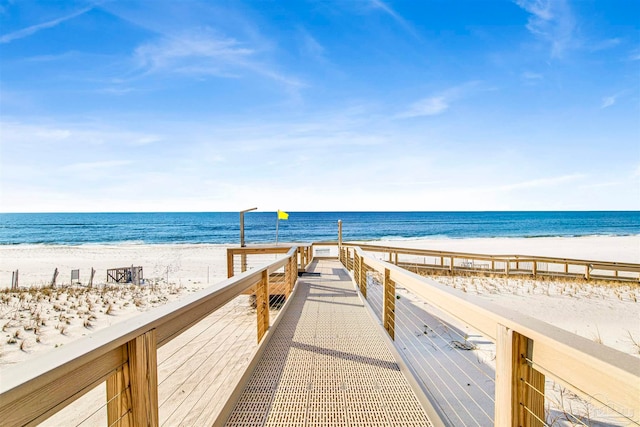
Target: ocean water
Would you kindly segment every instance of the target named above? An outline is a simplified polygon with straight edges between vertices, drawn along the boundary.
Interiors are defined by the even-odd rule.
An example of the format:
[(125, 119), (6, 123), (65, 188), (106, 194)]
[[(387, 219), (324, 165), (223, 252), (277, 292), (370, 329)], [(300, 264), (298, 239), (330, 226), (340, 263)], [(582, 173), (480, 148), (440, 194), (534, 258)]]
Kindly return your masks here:
[[(288, 220), (279, 222), (279, 242), (337, 241), (337, 220), (343, 221), (343, 240), (373, 241), (392, 238), (408, 239), (431, 238), (478, 238), (609, 235), (640, 235), (640, 211), (537, 212), (291, 212)], [(92, 244), (143, 243), (147, 244), (192, 243), (235, 244), (239, 242), (239, 214), (235, 212), (216, 213), (57, 213), (35, 214), (0, 214), (0, 244), (58, 244), (69, 245)], [(245, 240), (247, 244), (276, 242), (276, 212), (254, 212), (245, 213)]]

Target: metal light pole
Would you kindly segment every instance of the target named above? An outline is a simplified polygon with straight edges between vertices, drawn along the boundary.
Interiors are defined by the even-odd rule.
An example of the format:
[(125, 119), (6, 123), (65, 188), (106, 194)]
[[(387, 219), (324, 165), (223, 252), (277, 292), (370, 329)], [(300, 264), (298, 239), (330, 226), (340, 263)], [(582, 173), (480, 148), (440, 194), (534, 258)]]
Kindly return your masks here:
[[(244, 236), (244, 213), (255, 210), (258, 208), (256, 207), (248, 209), (241, 211), (240, 212), (240, 244), (241, 248), (247, 246), (245, 245)], [(246, 259), (246, 255), (243, 251), (241, 254), (241, 272), (245, 272), (246, 270), (247, 264)]]
[(257, 210), (257, 206), (253, 208), (248, 209), (241, 211), (240, 212), (240, 245), (241, 247), (245, 247), (244, 234), (244, 213), (255, 210)]

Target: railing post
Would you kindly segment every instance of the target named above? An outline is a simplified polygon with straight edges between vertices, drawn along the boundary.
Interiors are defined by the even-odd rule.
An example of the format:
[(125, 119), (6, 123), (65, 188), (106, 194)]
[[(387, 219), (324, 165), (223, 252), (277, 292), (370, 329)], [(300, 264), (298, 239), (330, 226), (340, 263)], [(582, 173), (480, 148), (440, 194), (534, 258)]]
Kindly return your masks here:
[(585, 277), (588, 282), (590, 279), (590, 265), (588, 264), (586, 265), (585, 266)]
[(294, 255), (292, 258), (292, 263), (294, 268), (293, 273), (293, 278), (294, 284), (297, 279), (298, 275), (298, 270), (297, 255)]
[(133, 339), (126, 344), (126, 350), (127, 362), (107, 379), (107, 410), (108, 424), (120, 427), (129, 426), (148, 426), (153, 427), (159, 425), (158, 408), (157, 352), (156, 330), (154, 329)]
[(545, 425), (544, 397), (545, 379), (544, 375), (533, 368), (530, 361), (532, 350), (532, 341), (526, 337), (502, 325), (498, 325), (496, 347), (495, 426), (500, 427), (536, 427)]
[(247, 269), (247, 256), (245, 252), (243, 250), (241, 253), (241, 272), (245, 272)]
[(234, 253), (232, 249), (228, 247), (227, 252), (227, 268), (228, 278), (230, 278), (234, 276)]
[(256, 301), (257, 323), (257, 335), (258, 341), (259, 343), (269, 327), (269, 294), (268, 290), (269, 274), (266, 268), (262, 273), (262, 277), (256, 288)]
[[(360, 255), (358, 258), (358, 283), (360, 286), (360, 288), (362, 288), (362, 284), (363, 274), (362, 267), (363, 265), (362, 258)], [(365, 290), (366, 288), (366, 282), (365, 284)]]
[(537, 275), (537, 262), (538, 261), (534, 260), (532, 266), (532, 273), (535, 278)]
[(367, 298), (367, 290), (366, 273), (365, 269), (366, 267), (363, 261), (363, 257), (360, 256), (358, 262), (359, 277), (359, 281), (358, 283), (362, 294), (365, 299)]
[(390, 273), (389, 269), (385, 269), (384, 275), (383, 294), (383, 326), (390, 336), (392, 340), (395, 340), (395, 283), (390, 278)]
[(450, 257), (450, 273), (452, 273), (453, 275), (454, 269), (454, 257), (452, 257), (454, 256)]
[(285, 295), (286, 298), (288, 298), (291, 292), (291, 263), (291, 259), (288, 259), (288, 260), (284, 267)]

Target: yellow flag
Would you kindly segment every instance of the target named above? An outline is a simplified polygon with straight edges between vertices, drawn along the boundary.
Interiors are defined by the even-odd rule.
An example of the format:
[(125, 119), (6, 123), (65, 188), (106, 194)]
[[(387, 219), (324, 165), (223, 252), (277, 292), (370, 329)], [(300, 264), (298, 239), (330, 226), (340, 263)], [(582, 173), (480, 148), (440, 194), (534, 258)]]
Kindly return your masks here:
[(288, 220), (288, 218), (289, 214), (283, 211), (278, 210), (277, 213), (278, 219), (281, 220)]

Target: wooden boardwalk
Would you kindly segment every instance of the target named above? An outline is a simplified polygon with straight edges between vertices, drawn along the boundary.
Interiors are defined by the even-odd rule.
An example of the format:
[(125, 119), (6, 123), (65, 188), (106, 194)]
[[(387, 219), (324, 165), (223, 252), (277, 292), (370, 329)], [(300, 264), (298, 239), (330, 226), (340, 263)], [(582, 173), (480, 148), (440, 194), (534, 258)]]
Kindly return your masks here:
[(431, 426), (430, 421), (380, 333), (380, 327), (374, 323), (359, 297), (347, 272), (337, 260), (319, 260), (312, 263), (297, 284), (298, 288), (250, 378), (228, 420), (227, 426)]

